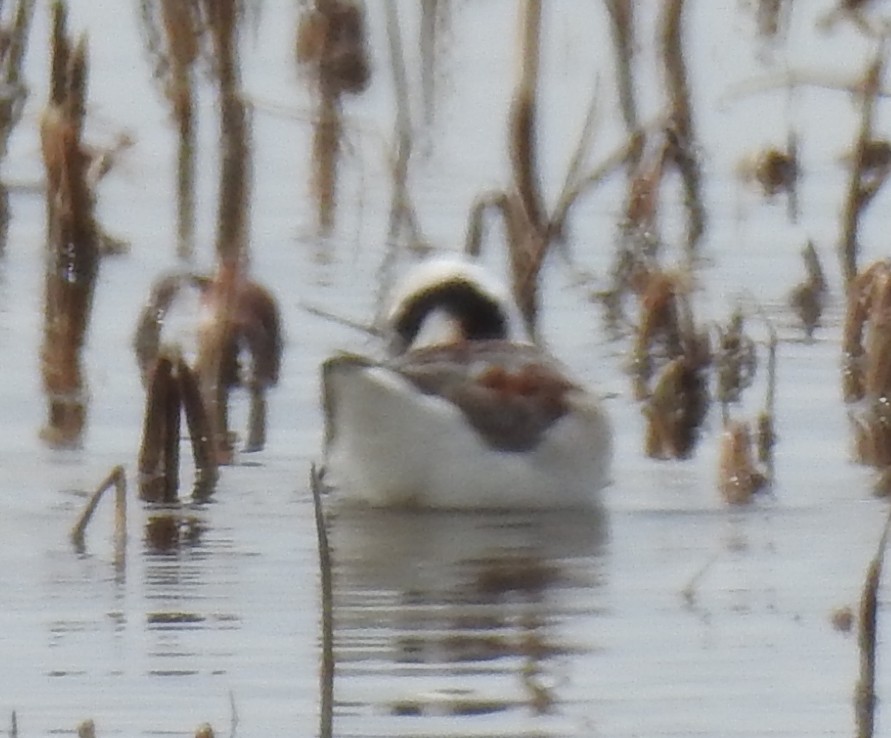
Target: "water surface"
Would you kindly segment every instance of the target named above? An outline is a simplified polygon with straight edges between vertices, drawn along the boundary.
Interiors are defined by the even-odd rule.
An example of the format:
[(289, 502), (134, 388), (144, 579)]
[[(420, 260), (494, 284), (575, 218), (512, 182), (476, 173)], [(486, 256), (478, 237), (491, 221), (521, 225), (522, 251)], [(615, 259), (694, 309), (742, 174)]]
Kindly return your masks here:
[[(628, 339), (610, 339), (590, 295), (609, 268), (623, 193), (618, 178), (579, 203), (570, 222), (574, 271), (555, 259), (545, 270), (542, 331), (549, 347), (583, 380), (605, 391), (617, 434), (614, 483), (604, 494), (604, 511), (586, 515), (371, 513), (331, 508), (336, 653), (334, 731), (339, 736), (832, 736), (852, 733), (852, 696), (858, 668), (856, 636), (832, 629), (832, 611), (856, 604), (887, 508), (871, 495), (872, 474), (849, 461), (849, 431), (839, 389), (840, 282), (835, 254), (845, 182), (839, 158), (855, 135), (856, 107), (845, 94), (820, 89), (737, 97), (735, 85), (796, 67), (860, 74), (872, 49), (849, 25), (820, 36), (813, 22), (830, 4), (815, 2), (797, 13), (785, 44), (760, 43), (744, 4), (689, 3), (687, 36), (709, 216), (694, 299), (703, 321), (724, 320), (735, 304), (760, 305), (779, 333), (776, 482), (772, 494), (744, 509), (727, 509), (716, 492), (718, 413), (711, 414), (692, 460), (660, 463), (642, 456), (643, 420), (624, 371)], [(42, 290), (43, 202), (31, 189), (13, 188), (10, 233), (0, 264), (0, 482), (3, 534), (0, 543), (0, 655), (0, 724), (15, 709), (21, 736), (67, 732), (90, 716), (102, 735), (187, 735), (206, 720), (222, 735), (312, 735), (318, 723), (321, 638), (317, 547), (308, 477), (322, 440), (316, 367), (332, 350), (367, 346), (363, 334), (305, 312), (305, 301), (359, 321), (371, 317), (377, 297), (390, 194), (387, 158), (395, 116), (382, 8), (370, 5), (375, 78), (368, 92), (345, 106), (351, 125), (333, 238), (315, 239), (308, 183), (312, 101), (290, 57), (297, 12), (290, 2), (266, 2), (244, 44), (245, 85), (255, 104), (251, 266), (280, 299), (288, 337), (282, 384), (273, 393), (268, 448), (225, 470), (213, 500), (164, 510), (139, 503), (132, 488), (142, 413), (142, 392), (129, 340), (150, 280), (174, 264), (173, 130), (150, 75), (132, 6), (72, 1), (70, 27), (89, 30), (91, 62), (89, 134), (101, 143), (129, 129), (138, 143), (99, 188), (99, 214), (107, 229), (131, 242), (130, 255), (103, 261), (87, 355), (91, 400), (89, 428), (82, 451), (52, 452), (38, 441), (44, 410), (38, 374)], [(460, 248), (471, 199), (509, 181), (503, 131), (514, 71), (515, 10), (511, 2), (452, 3), (439, 74), (435, 122), (419, 132), (411, 189), (426, 238), (439, 249)], [(595, 82), (602, 97), (593, 162), (622, 143), (605, 15), (600, 7), (546, 6), (540, 155), (549, 199), (558, 191)], [(801, 135), (804, 169), (801, 220), (790, 225), (783, 201), (765, 204), (734, 173), (741, 156), (767, 143), (781, 145), (791, 124)], [(41, 179), (36, 120), (46, 95), (48, 12), (39, 8), (26, 73), (32, 96), (5, 167), (7, 181), (20, 186)], [(119, 462), (132, 483), (126, 560), (114, 556), (110, 501), (98, 509), (82, 554), (70, 546), (67, 535), (94, 486)], [(799, 253), (806, 236), (816, 240), (834, 297), (816, 340), (806, 343), (785, 298), (803, 274)], [(205, 84), (200, 107), (199, 263), (211, 264), (216, 184), (215, 99)], [(662, 87), (651, 43), (640, 42), (642, 114), (656, 115)], [(880, 194), (863, 226), (864, 260), (881, 255), (887, 229)], [(417, 89), (417, 5), (400, 2), (412, 91)], [(879, 658), (879, 716), (891, 673)], [(644, 39), (652, 38), (651, 5), (641, 2)], [(487, 258), (499, 268), (497, 227), (486, 247)], [(758, 388), (740, 412), (757, 410), (764, 394)], [(876, 126), (889, 125), (881, 106)]]

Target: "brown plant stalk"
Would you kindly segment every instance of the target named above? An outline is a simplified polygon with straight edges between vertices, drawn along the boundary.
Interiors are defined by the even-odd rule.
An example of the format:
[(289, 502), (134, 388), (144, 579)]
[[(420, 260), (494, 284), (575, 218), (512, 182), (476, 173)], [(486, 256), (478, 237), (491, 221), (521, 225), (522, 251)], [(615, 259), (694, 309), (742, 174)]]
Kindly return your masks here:
[(86, 39), (82, 37), (73, 49), (67, 36), (65, 7), (60, 1), (53, 4), (53, 49), (51, 99), (41, 121), (41, 143), (47, 182), (46, 196), (47, 240), (45, 284), (44, 337), (41, 352), (43, 385), (48, 404), (48, 419), (40, 435), (53, 446), (75, 446), (81, 443), (86, 420), (86, 397), (81, 354), (89, 322), (99, 261), (97, 228), (94, 218), (94, 198), (88, 182), (89, 157), (81, 141), (84, 115), (88, 64)]

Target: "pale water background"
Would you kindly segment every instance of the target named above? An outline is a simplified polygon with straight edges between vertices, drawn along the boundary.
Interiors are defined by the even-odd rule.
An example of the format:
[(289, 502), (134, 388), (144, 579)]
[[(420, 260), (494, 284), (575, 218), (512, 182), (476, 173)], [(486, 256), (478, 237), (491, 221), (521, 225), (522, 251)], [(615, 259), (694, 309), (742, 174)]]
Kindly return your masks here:
[[(840, 278), (835, 252), (846, 183), (841, 158), (856, 133), (856, 106), (845, 93), (809, 89), (739, 98), (732, 94), (740, 83), (798, 68), (858, 76), (872, 48), (847, 24), (823, 35), (814, 24), (831, 3), (797, 4), (788, 39), (772, 47), (756, 39), (751, 3), (689, 1), (686, 34), (709, 217), (695, 304), (701, 321), (724, 320), (736, 303), (763, 308), (780, 334), (775, 493), (746, 509), (727, 509), (716, 491), (718, 416), (713, 410), (694, 458), (681, 462), (655, 462), (642, 456), (642, 419), (622, 369), (629, 342), (608, 340), (590, 292), (557, 259), (544, 271), (543, 332), (549, 346), (582, 379), (606, 392), (616, 431), (615, 479), (599, 515), (332, 514), (336, 655), (334, 734), (341, 736), (839, 736), (853, 733), (852, 695), (857, 675), (857, 637), (832, 629), (832, 610), (856, 603), (888, 506), (871, 495), (872, 474), (849, 461), (849, 430), (839, 389)], [(144, 399), (129, 341), (150, 281), (174, 263), (174, 133), (151, 77), (133, 3), (72, 1), (69, 28), (90, 32), (89, 138), (101, 144), (128, 129), (137, 143), (99, 188), (99, 213), (105, 228), (131, 242), (131, 254), (102, 262), (87, 356), (92, 403), (83, 450), (49, 451), (37, 438), (45, 414), (39, 379), (44, 224), (42, 195), (14, 187), (8, 240), (0, 266), (0, 726), (15, 709), (22, 737), (65, 733), (90, 716), (102, 736), (188, 735), (204, 720), (227, 736), (236, 714), (238, 736), (312, 735), (318, 730), (320, 625), (317, 548), (308, 479), (321, 439), (317, 366), (332, 350), (365, 346), (363, 335), (306, 313), (302, 301), (363, 321), (374, 309), (391, 188), (386, 162), (395, 117), (381, 2), (369, 4), (375, 76), (368, 92), (348, 103), (350, 150), (342, 169), (336, 236), (317, 243), (308, 191), (312, 100), (292, 63), (297, 3), (265, 1), (243, 41), (244, 84), (255, 103), (252, 268), (280, 299), (288, 338), (282, 382), (272, 395), (268, 448), (224, 472), (210, 504), (183, 507), (168, 538), (148, 537), (161, 515), (135, 500), (133, 479)], [(516, 10), (512, 2), (453, 2), (438, 72), (436, 122), (418, 133), (411, 188), (425, 236), (440, 248), (460, 248), (472, 197), (509, 182), (504, 131), (513, 73)], [(545, 7), (541, 139), (546, 192), (554, 198), (596, 82), (602, 98), (593, 164), (621, 143), (606, 14), (598, 3), (552, 3)], [(790, 124), (800, 132), (804, 170), (799, 225), (789, 225), (783, 199), (765, 205), (734, 173), (741, 157), (768, 144), (783, 145)], [(48, 8), (40, 5), (24, 72), (32, 94), (3, 170), (7, 182), (21, 186), (41, 179), (37, 126), (48, 80)], [(611, 262), (623, 185), (618, 177), (580, 202), (571, 219), (571, 246), (578, 268), (602, 279)], [(73, 552), (67, 536), (90, 491), (119, 462), (129, 471), (131, 501), (126, 565), (115, 568), (109, 501), (97, 511), (83, 556)], [(785, 299), (803, 273), (799, 252), (807, 236), (815, 239), (834, 297), (815, 342), (805, 343)], [(211, 264), (216, 190), (215, 99), (207, 83), (200, 96), (199, 262)], [(644, 118), (658, 111), (660, 87), (651, 19), (642, 27), (638, 58)], [(887, 253), (887, 192), (873, 203), (862, 230), (865, 261)], [(418, 91), (417, 3), (399, 4), (414, 102)], [(879, 733), (890, 725), (882, 711), (891, 688), (884, 593), (880, 597)], [(763, 374), (743, 410), (756, 410), (763, 398)], [(885, 132), (891, 122), (881, 102), (876, 127)], [(645, 0), (640, 15), (654, 14), (660, 3)], [(691, 603), (681, 594), (698, 572)], [(496, 254), (497, 228), (486, 252)]]

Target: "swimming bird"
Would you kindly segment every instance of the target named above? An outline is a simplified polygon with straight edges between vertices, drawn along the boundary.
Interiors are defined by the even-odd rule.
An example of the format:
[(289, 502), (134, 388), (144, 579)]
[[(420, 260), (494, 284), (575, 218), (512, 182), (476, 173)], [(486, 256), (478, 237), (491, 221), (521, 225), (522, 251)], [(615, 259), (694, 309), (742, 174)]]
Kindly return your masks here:
[(387, 319), (389, 357), (377, 359), (350, 353), (336, 354), (321, 366), (326, 430), (324, 455), (325, 479), (348, 496), (374, 505), (464, 509), (577, 507), (596, 502), (598, 490), (608, 482), (612, 443), (611, 425), (599, 397), (571, 379), (557, 361), (535, 345), (511, 334), (518, 311), (510, 305), (507, 291), (473, 263), (454, 260), (423, 264), (395, 291)]

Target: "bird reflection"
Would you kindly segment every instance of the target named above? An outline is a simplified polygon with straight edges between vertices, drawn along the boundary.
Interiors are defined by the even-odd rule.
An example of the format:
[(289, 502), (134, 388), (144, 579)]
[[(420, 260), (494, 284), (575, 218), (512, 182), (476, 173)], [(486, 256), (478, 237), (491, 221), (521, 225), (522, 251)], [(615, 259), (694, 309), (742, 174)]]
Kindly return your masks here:
[[(342, 723), (370, 708), (378, 715), (430, 719), (500, 713), (516, 728), (516, 718), (560, 713), (560, 679), (567, 659), (584, 648), (572, 642), (573, 618), (589, 618), (597, 609), (597, 592), (603, 580), (602, 556), (608, 533), (604, 511), (547, 513), (533, 512), (452, 513), (335, 507), (329, 511), (329, 538), (332, 558), (335, 671), (335, 720)], [(568, 606), (578, 598), (591, 604), (581, 609)], [(461, 735), (460, 726), (449, 723), (449, 735)], [(351, 734), (350, 725), (341, 724), (338, 732)]]

